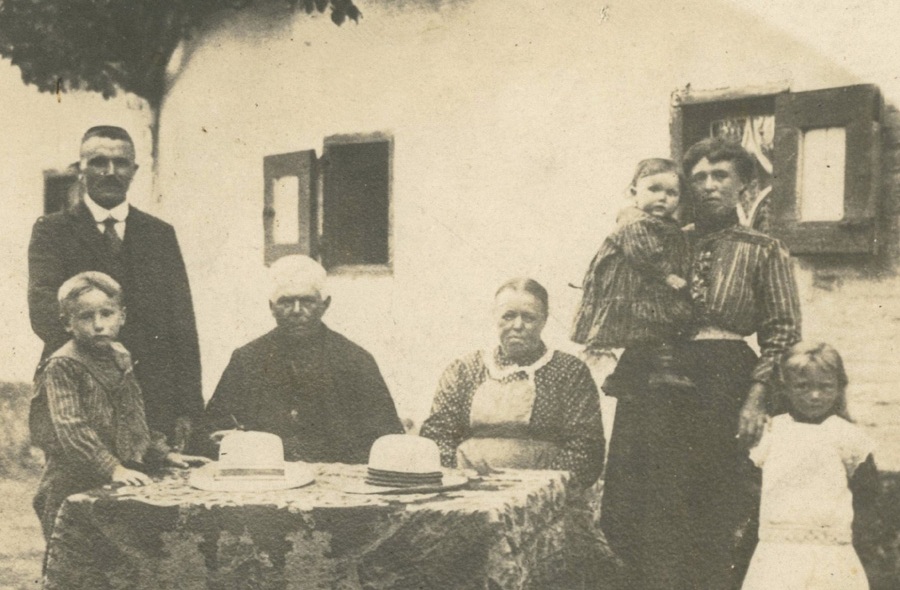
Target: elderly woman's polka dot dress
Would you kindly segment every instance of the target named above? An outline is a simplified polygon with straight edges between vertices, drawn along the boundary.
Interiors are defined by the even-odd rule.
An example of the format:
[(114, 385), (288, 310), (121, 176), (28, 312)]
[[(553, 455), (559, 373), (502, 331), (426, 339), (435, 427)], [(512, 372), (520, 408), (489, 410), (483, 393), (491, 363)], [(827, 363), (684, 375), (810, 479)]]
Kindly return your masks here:
[(571, 471), (580, 485), (589, 486), (598, 478), (603, 466), (604, 441), (597, 388), (586, 365), (574, 356), (558, 351), (549, 352), (543, 347), (536, 354), (532, 365), (520, 366), (508, 359), (500, 347), (490, 352), (480, 351), (468, 355), (452, 363), (441, 377), (430, 417), (422, 425), (421, 434), (435, 440), (441, 450), (443, 465), (455, 468), (459, 444), (479, 434), (472, 424), (473, 401), (476, 391), (490, 379), (506, 384), (534, 379), (534, 395), (529, 418), (516, 432), (508, 432), (507, 436), (553, 443), (560, 449), (546, 468)]

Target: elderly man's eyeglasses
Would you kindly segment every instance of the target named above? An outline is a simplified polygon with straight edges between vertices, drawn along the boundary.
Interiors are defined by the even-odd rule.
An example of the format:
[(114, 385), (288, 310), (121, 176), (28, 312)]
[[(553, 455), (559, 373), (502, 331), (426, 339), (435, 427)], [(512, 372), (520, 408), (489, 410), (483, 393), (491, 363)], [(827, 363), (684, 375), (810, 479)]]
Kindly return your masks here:
[(272, 304), (278, 309), (282, 311), (299, 310), (310, 311), (315, 309), (322, 303), (319, 298), (309, 297), (281, 297)]

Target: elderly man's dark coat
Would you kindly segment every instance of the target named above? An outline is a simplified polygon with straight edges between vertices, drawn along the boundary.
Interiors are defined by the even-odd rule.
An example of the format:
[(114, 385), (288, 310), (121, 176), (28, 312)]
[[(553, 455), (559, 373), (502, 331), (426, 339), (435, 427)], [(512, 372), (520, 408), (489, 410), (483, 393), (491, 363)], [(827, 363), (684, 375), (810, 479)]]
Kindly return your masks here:
[(117, 256), (111, 252), (88, 209), (82, 202), (71, 209), (39, 218), (34, 225), (28, 254), (29, 270), (28, 302), (32, 328), (45, 344), (42, 358), (46, 358), (69, 339), (59, 318), (57, 291), (64, 281), (83, 271), (100, 271), (113, 277), (123, 288), (128, 317), (119, 338), (129, 350), (135, 363), (135, 372), (143, 392), (147, 420), (151, 429), (171, 435), (177, 416), (197, 417), (203, 410), (199, 349), (195, 320), (186, 270), (172, 226), (131, 206), (129, 210), (121, 253)]
[(280, 436), (284, 443), (286, 459), (290, 461), (365, 463), (372, 443), (381, 435), (404, 432), (392, 399), (373, 356), (343, 336), (322, 325), (317, 333), (301, 340), (286, 336), (276, 329), (235, 350), (208, 405), (200, 428), (195, 431), (194, 451), (215, 458), (217, 452), (208, 439), (209, 434), (217, 430), (233, 429), (239, 426), (246, 430), (271, 432)]

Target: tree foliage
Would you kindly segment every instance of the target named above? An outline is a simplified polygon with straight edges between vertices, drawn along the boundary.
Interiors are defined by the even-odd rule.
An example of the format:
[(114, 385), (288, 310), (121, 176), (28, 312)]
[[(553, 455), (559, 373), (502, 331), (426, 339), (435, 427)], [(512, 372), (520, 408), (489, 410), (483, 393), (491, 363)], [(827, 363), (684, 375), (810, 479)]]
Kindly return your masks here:
[(351, 0), (0, 0), (0, 54), (20, 68), (24, 82), (46, 92), (81, 90), (97, 92), (108, 98), (121, 90), (141, 96), (155, 109), (159, 108), (165, 95), (167, 66), (178, 45), (209, 17), (224, 10), (238, 11), (257, 3), (281, 1), (293, 9), (309, 13), (330, 11), (331, 20), (338, 25), (349, 19), (357, 22), (361, 13)]

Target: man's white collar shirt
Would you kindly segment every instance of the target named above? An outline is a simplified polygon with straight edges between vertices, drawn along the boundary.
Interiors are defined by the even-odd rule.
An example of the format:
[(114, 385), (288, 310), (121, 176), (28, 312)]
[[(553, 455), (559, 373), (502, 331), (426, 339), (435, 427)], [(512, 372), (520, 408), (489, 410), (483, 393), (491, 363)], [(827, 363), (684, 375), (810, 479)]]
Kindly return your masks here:
[(129, 210), (129, 204), (127, 200), (110, 209), (105, 209), (92, 200), (88, 195), (84, 195), (84, 202), (94, 219), (98, 229), (101, 233), (105, 232), (104, 221), (110, 217), (116, 219), (115, 228), (116, 232), (121, 239), (124, 239), (126, 227), (126, 220)]

